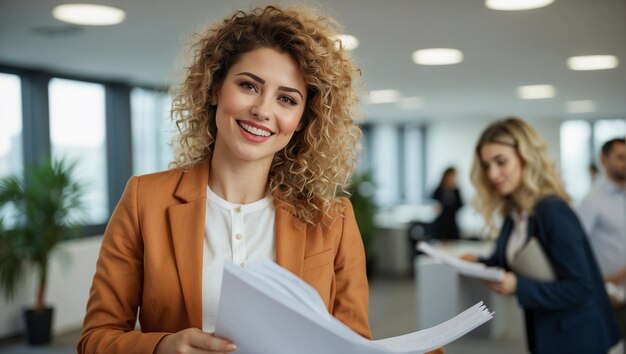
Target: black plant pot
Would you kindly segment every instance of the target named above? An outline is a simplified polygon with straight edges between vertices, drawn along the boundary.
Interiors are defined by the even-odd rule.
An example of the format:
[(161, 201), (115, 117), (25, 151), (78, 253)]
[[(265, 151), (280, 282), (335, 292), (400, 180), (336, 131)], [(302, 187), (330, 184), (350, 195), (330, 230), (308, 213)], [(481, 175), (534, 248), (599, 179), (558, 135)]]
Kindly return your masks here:
[(367, 257), (366, 258), (366, 275), (368, 279), (372, 279), (375, 276), (376, 272), (376, 267), (377, 261), (376, 257), (372, 255), (373, 256)]
[(26, 332), (27, 342), (32, 345), (38, 345), (50, 343), (51, 339), (51, 327), (52, 323), (53, 309), (48, 307), (41, 312), (38, 312), (33, 309), (24, 309), (24, 315), (26, 323)]

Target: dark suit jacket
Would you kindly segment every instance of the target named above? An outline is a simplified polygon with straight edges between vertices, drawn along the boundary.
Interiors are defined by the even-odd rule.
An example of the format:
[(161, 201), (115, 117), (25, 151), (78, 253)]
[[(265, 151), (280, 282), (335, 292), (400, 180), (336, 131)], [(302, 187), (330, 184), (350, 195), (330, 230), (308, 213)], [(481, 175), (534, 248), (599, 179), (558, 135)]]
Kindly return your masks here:
[[(597, 353), (605, 354), (619, 339), (618, 327), (597, 264), (578, 218), (564, 200), (554, 195), (538, 201), (529, 219), (528, 237), (537, 237), (551, 262), (558, 280), (551, 282), (542, 282), (517, 275), (517, 296), (520, 306), (524, 309), (529, 350), (533, 353), (540, 354), (552, 353), (556, 354), (567, 353), (585, 354)], [(506, 260), (505, 252), (506, 244), (514, 225), (512, 218), (506, 217), (494, 252), (489, 258), (480, 260), (490, 266), (498, 266), (510, 270)]]
[(445, 190), (441, 187), (437, 187), (433, 194), (433, 199), (439, 201), (442, 209), (441, 212), (434, 221), (434, 237), (437, 239), (460, 239), (460, 234), (456, 219), (456, 215), (458, 211), (463, 205), (463, 203), (459, 189), (457, 187), (453, 190)]
[[(208, 176), (208, 164), (202, 164), (183, 171), (179, 169), (143, 176), (131, 178), (110, 220), (105, 233), (90, 294), (82, 333), (78, 346), (78, 353), (152, 353), (163, 336), (191, 327), (202, 328), (202, 270), (203, 244)], [(318, 291), (331, 314), (365, 337), (371, 337), (368, 321), (368, 286), (365, 269), (364, 249), (351, 204), (346, 198), (342, 198), (343, 208), (334, 208), (330, 216), (317, 225), (304, 224), (286, 206), (275, 205), (276, 262), (299, 276)], [(133, 331), (137, 315), (141, 324), (141, 331)]]

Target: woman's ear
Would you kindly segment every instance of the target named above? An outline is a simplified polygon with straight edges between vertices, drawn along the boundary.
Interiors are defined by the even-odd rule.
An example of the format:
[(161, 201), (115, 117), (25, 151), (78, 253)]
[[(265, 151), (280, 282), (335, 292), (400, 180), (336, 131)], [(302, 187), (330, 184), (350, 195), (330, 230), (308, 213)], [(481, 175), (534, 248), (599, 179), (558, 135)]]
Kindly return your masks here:
[(210, 104), (212, 107), (218, 106), (217, 105), (219, 90), (215, 89), (211, 91), (211, 95)]

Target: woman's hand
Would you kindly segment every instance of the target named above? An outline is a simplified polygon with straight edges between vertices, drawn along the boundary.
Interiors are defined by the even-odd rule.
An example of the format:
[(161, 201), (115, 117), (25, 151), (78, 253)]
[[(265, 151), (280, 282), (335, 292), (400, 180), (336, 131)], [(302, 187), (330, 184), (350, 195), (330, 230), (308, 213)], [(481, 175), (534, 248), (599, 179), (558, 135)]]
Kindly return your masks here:
[(473, 254), (469, 254), (465, 253), (467, 254), (463, 254), (460, 258), (466, 261), (474, 262), (478, 262), (479, 257), (477, 255)]
[(502, 295), (511, 295), (516, 293), (517, 287), (517, 279), (515, 274), (511, 272), (506, 272), (503, 280), (499, 281), (484, 281), (483, 283), (492, 290)]
[(229, 353), (236, 350), (236, 346), (228, 340), (215, 336), (211, 333), (207, 333), (195, 328), (189, 328), (163, 337), (157, 346), (155, 352), (157, 354), (186, 354)]

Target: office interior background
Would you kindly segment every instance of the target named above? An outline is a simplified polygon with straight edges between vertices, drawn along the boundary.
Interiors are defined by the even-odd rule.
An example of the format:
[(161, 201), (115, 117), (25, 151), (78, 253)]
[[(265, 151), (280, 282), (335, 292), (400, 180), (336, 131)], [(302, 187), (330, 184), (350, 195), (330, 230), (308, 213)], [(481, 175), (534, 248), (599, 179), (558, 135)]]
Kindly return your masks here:
[[(362, 116), (358, 118), (364, 133), (358, 170), (372, 172), (374, 181), (373, 195), (380, 212), (376, 220), (383, 229), (407, 222), (407, 211), (432, 204), (430, 196), (446, 166), (457, 167), (460, 191), (466, 204), (458, 217), (463, 237), (484, 238), (483, 222), (470, 205), (475, 192), (469, 178), (474, 145), (482, 129), (493, 120), (514, 114), (531, 122), (545, 139), (575, 204), (590, 189), (589, 163), (597, 163), (600, 144), (610, 138), (626, 135), (626, 0), (556, 0), (546, 7), (522, 11), (501, 11), (488, 8), (483, 0), (323, 0), (299, 2), (315, 6), (336, 19), (359, 43), (350, 53), (362, 70), (360, 91)], [(19, 172), (43, 156), (68, 157), (78, 161), (77, 176), (89, 186), (86, 196), (88, 219), (80, 238), (65, 242), (62, 248), (71, 255), (67, 262), (56, 260), (51, 270), (47, 301), (55, 306), (54, 333), (61, 334), (80, 328), (102, 233), (129, 176), (166, 170), (173, 156), (169, 142), (176, 128), (169, 119), (170, 89), (179, 82), (189, 53), (185, 50), (191, 34), (239, 9), (248, 9), (268, 2), (211, 0), (108, 0), (88, 1), (120, 8), (127, 12), (123, 23), (110, 26), (73, 25), (59, 21), (50, 14), (60, 0), (0, 0), (0, 177)], [(21, 307), (33, 303), (34, 279), (27, 275), (13, 300), (0, 299), (0, 339), (22, 332)], [(455, 48), (463, 54), (459, 63), (446, 65), (417, 65), (415, 51), (429, 48)], [(617, 59), (617, 67), (601, 70), (573, 70), (567, 63), (572, 56), (611, 55)], [(534, 98), (524, 97), (523, 86), (548, 85)]]

